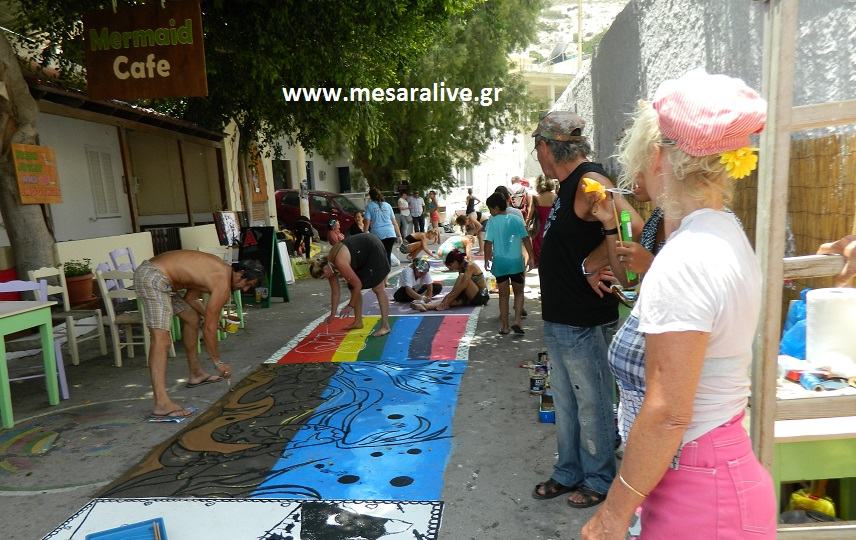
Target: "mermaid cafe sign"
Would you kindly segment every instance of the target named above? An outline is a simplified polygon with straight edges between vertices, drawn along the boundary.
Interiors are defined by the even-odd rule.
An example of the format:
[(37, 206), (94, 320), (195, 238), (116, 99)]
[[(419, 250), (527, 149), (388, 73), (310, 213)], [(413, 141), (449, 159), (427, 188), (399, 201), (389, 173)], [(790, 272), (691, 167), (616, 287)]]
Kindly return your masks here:
[(198, 0), (151, 0), (144, 5), (121, 7), (114, 11), (111, 7), (88, 13), (84, 18), (84, 30), (88, 91), (89, 96), (94, 99), (135, 99), (208, 95), (200, 8)]

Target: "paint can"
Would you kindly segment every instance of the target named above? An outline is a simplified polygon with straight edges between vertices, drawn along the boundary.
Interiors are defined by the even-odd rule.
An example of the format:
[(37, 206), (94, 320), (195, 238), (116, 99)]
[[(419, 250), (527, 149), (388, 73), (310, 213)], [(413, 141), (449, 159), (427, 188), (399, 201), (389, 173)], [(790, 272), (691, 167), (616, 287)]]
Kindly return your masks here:
[(529, 388), (530, 394), (535, 395), (543, 394), (546, 382), (546, 372), (539, 369), (540, 366), (529, 370), (530, 379)]

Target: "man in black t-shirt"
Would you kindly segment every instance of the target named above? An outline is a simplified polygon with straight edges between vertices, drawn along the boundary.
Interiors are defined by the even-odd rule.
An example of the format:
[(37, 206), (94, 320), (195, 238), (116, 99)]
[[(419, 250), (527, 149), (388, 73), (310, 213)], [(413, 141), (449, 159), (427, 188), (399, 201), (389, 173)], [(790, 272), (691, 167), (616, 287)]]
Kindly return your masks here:
[[(612, 380), (607, 359), (607, 349), (616, 329), (618, 316), (617, 301), (600, 278), (607, 278), (608, 251), (605, 243), (617, 241), (616, 228), (605, 229), (592, 213), (592, 197), (579, 186), (584, 176), (608, 187), (613, 187), (602, 167), (587, 160), (591, 150), (587, 138), (581, 135), (586, 122), (572, 112), (554, 111), (543, 117), (533, 135), (537, 157), (546, 177), (560, 179), (559, 192), (545, 226), (539, 268), (545, 341), (551, 365), (551, 384), (556, 411), (558, 459), (550, 479), (536, 486), (532, 497), (545, 500), (569, 492), (567, 503), (572, 507), (583, 508), (593, 506), (603, 501), (616, 472), (614, 453), (615, 433), (612, 404)], [(636, 231), (641, 230), (642, 220), (620, 196), (616, 196), (617, 210), (630, 209)]]

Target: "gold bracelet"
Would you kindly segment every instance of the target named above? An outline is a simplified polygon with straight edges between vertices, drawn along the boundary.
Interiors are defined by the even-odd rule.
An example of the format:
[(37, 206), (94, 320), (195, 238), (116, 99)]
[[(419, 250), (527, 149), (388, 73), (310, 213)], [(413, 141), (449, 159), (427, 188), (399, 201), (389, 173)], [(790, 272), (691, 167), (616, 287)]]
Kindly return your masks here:
[(618, 477), (620, 482), (627, 488), (637, 495), (643, 498), (647, 498), (648, 495), (641, 492), (636, 489), (627, 482), (619, 472)]

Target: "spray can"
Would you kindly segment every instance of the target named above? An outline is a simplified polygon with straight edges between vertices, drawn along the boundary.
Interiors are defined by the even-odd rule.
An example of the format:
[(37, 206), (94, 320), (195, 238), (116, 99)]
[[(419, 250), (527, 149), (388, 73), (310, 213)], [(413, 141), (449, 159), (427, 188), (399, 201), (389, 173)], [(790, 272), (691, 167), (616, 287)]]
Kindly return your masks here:
[(799, 381), (802, 387), (806, 389), (812, 391), (823, 391), (822, 382), (816, 375), (806, 372), (801, 374)]
[[(632, 239), (631, 217), (629, 211), (623, 209), (620, 214), (620, 224), (622, 235), (622, 241), (632, 242), (633, 238)], [(626, 270), (627, 279), (631, 281), (636, 279), (637, 275), (633, 272), (629, 270)]]

